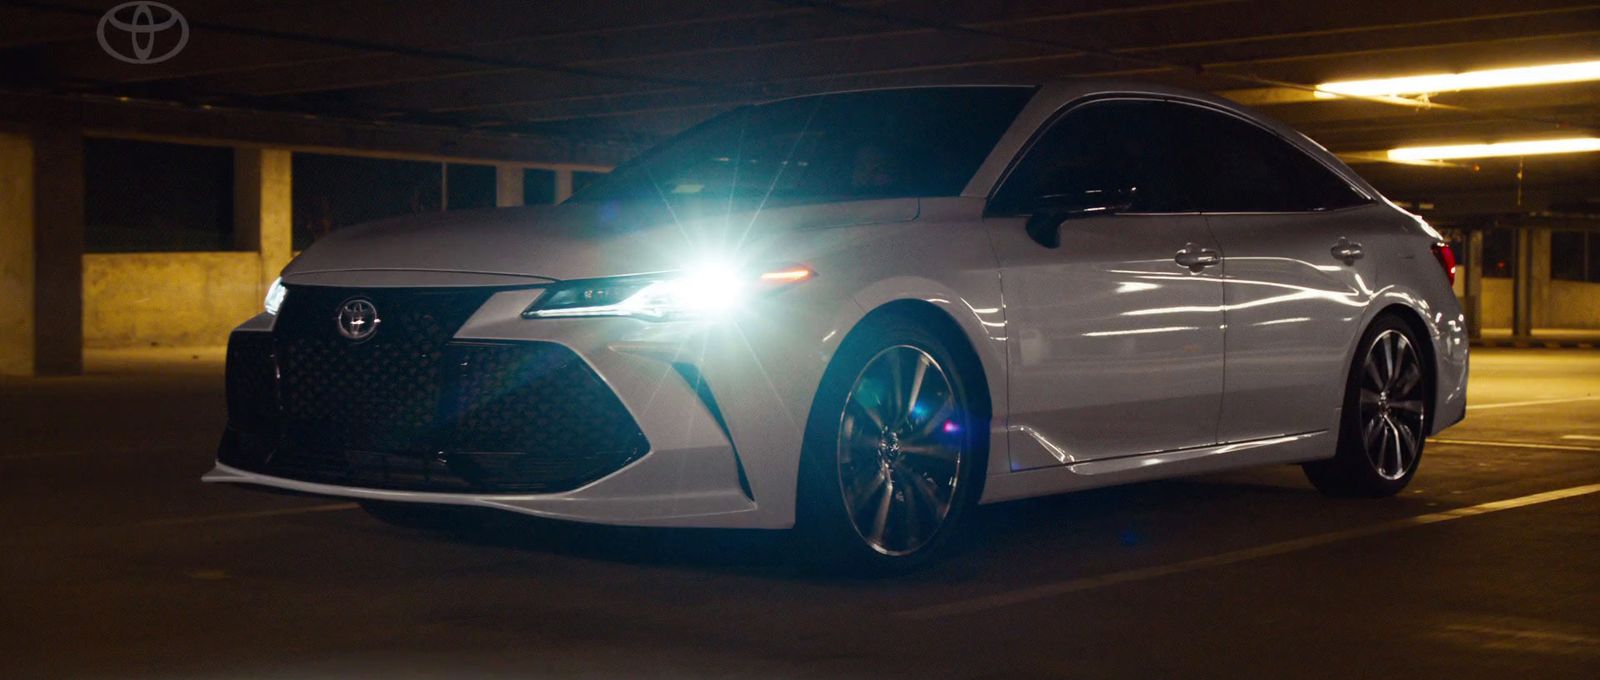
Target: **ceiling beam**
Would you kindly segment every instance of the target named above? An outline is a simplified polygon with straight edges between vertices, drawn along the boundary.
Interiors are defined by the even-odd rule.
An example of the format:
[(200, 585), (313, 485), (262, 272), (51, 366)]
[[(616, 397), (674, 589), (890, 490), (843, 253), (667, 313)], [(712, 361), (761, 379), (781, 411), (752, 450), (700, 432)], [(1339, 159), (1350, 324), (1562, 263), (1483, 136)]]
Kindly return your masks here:
[(0, 125), (23, 131), (41, 126), (82, 128), (89, 136), (121, 137), (203, 145), (238, 146), (270, 146), (308, 152), (471, 163), (509, 163), (530, 166), (602, 171), (625, 160), (630, 151), (620, 146), (511, 134), (493, 134), (443, 127), (379, 123), (209, 107), (188, 107), (159, 102), (124, 101), (99, 97), (63, 97), (21, 93), (6, 93), (0, 97)]
[[(827, 36), (772, 39), (728, 46), (708, 46), (702, 40), (699, 46), (686, 49), (653, 50), (647, 49), (630, 51), (628, 45), (620, 46), (622, 54), (611, 53), (593, 58), (563, 61), (567, 65), (593, 67), (657, 63), (663, 60), (713, 55), (746, 57), (741, 55), (778, 50), (817, 49), (825, 45), (866, 40), (880, 40), (938, 33), (934, 28), (911, 28), (889, 29), (880, 27), (876, 30), (860, 30)], [(990, 28), (1160, 12), (1239, 3), (1245, 0), (1181, 0), (1147, 5), (1100, 8), (1010, 17), (962, 24), (975, 27)], [(296, 88), (274, 91), (269, 94), (301, 94), (313, 92), (344, 91), (412, 82), (510, 73), (515, 71), (466, 68), (452, 74), (418, 75), (408, 81), (406, 77), (380, 80), (374, 83), (310, 84)], [(789, 10), (795, 13), (816, 13), (812, 8), (795, 7)], [(887, 3), (860, 3), (866, 6), (882, 5)]]

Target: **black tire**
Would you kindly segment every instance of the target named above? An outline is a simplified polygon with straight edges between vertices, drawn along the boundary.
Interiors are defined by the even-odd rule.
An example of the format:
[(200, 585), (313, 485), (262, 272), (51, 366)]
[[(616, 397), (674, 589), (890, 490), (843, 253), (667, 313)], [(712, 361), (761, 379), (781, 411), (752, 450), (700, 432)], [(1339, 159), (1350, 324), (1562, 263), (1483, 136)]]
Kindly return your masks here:
[[(989, 426), (987, 391), (976, 356), (964, 343), (956, 345), (911, 315), (885, 314), (852, 333), (841, 346), (822, 381), (808, 420), (801, 465), (796, 535), (802, 543), (799, 548), (812, 566), (828, 572), (885, 575), (916, 569), (935, 557), (951, 539), (963, 516), (981, 492)], [(876, 389), (894, 382), (896, 364), (915, 373), (898, 384), (912, 386), (891, 403), (893, 390)], [(884, 422), (884, 413), (904, 413), (904, 423)], [(865, 396), (875, 389), (878, 404), (868, 406)], [(880, 409), (879, 418), (868, 418), (871, 409)], [(870, 520), (861, 510), (871, 504)], [(847, 491), (846, 478), (856, 480)]]
[(359, 500), (359, 504), (366, 513), (383, 523), (406, 529), (446, 533), (470, 533), (482, 526), (484, 518), (483, 513), (473, 508), (437, 504), (392, 502), (372, 500)]
[[(1311, 484), (1329, 496), (1378, 498), (1392, 496), (1406, 487), (1417, 471), (1431, 419), (1431, 394), (1434, 383), (1434, 369), (1414, 331), (1398, 316), (1386, 315), (1375, 320), (1362, 337), (1347, 377), (1336, 455), (1330, 459), (1304, 464), (1303, 468)], [(1388, 356), (1393, 356), (1397, 365), (1391, 369), (1386, 365)]]

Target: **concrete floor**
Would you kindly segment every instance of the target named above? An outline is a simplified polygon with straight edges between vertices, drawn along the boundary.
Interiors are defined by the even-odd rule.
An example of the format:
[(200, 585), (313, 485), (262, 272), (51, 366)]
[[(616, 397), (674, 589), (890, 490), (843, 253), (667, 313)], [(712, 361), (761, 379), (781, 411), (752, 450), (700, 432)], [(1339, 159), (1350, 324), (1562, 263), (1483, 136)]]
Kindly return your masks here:
[(386, 527), (345, 503), (200, 484), (224, 416), (216, 354), (98, 355), (94, 376), (0, 384), (0, 677), (320, 677), (362, 675), (981, 677), (1064, 675), (1140, 677), (1600, 677), (1600, 492), (1600, 351), (1484, 350), (1475, 353), (1469, 419), (1429, 445), (1419, 477), (1402, 497), (1381, 501), (1325, 500), (1290, 466), (983, 507), (953, 556), (927, 571), (890, 581), (824, 580), (791, 569), (781, 534), (613, 530), (511, 520), (473, 538), (427, 535)]

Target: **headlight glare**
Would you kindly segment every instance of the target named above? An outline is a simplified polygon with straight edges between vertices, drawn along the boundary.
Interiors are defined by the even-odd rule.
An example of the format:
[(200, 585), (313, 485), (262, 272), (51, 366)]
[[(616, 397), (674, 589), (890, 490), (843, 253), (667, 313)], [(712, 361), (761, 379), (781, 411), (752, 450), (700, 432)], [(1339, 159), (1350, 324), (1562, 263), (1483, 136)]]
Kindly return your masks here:
[(714, 318), (735, 309), (752, 296), (774, 288), (807, 280), (814, 275), (808, 268), (792, 266), (756, 274), (718, 268), (706, 268), (664, 274), (564, 282), (550, 287), (522, 315), (529, 318), (556, 318), (606, 316), (629, 317), (655, 321)]
[(284, 285), (280, 276), (273, 281), (264, 299), (264, 308), (265, 312), (271, 315), (277, 315), (281, 306), (287, 295), (287, 289)]

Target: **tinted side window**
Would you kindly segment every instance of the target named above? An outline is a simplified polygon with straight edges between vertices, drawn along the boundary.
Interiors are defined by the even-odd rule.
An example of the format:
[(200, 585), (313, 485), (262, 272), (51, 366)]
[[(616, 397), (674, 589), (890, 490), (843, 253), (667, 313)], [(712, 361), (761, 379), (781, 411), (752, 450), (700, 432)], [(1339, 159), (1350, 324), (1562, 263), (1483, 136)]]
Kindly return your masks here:
[(1265, 212), (1327, 210), (1355, 205), (1366, 201), (1347, 182), (1302, 151), (1270, 132), (1233, 116), (1185, 105), (1172, 105), (1180, 121), (1173, 131), (1178, 138), (1175, 142), (1190, 155), (1189, 165), (1197, 186), (1194, 196), (1201, 210), (1227, 212)]
[(1167, 105), (1153, 101), (1115, 100), (1088, 104), (1075, 109), (1058, 119), (1033, 145), (1005, 181), (989, 207), (992, 214), (1026, 214), (1038, 205), (1040, 197), (1054, 195), (1079, 196), (1089, 192), (1135, 190), (1132, 212), (1177, 212), (1194, 210), (1190, 174), (1186, 170), (1178, 148), (1173, 145), (1173, 117)]

